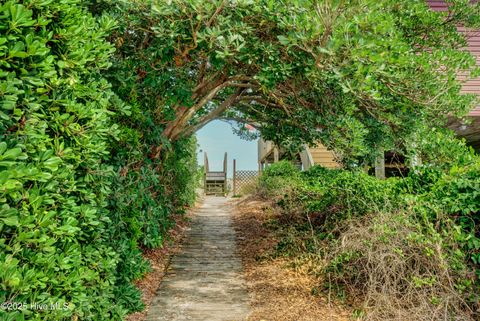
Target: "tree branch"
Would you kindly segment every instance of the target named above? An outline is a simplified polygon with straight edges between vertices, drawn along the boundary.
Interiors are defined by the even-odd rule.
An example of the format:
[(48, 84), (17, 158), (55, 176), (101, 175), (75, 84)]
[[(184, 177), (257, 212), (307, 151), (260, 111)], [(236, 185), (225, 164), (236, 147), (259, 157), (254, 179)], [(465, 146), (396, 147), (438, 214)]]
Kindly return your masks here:
[(190, 108), (183, 107), (179, 107), (175, 116), (175, 120), (168, 124), (163, 133), (166, 138), (173, 140), (182, 132), (185, 126), (188, 122), (195, 114), (199, 110), (206, 104), (215, 97), (217, 93), (227, 85), (227, 82), (222, 82), (215, 87), (206, 95)]
[(223, 0), (220, 6), (219, 6), (211, 17), (206, 24), (207, 29), (209, 27), (210, 27), (213, 22), (217, 16), (219, 14), (220, 14), (224, 7), (227, 1), (228, 0)]
[(192, 100), (194, 100), (201, 96), (204, 93), (213, 88), (219, 84), (225, 82), (226, 78), (225, 74), (224, 73), (224, 69), (216, 71), (208, 80), (203, 80), (193, 89)]
[(217, 118), (231, 106), (234, 105), (233, 104), (242, 93), (244, 90), (243, 88), (239, 88), (235, 93), (231, 95), (216, 108), (214, 110), (200, 118), (197, 124), (191, 126), (184, 130), (181, 134), (183, 136), (189, 136), (191, 135), (203, 127), (211, 121)]
[(234, 117), (228, 116), (230, 117), (222, 117), (218, 118), (219, 120), (230, 121), (234, 121), (238, 123), (248, 124), (258, 130), (261, 128), (261, 125), (253, 120), (251, 120), (244, 118), (238, 117)]

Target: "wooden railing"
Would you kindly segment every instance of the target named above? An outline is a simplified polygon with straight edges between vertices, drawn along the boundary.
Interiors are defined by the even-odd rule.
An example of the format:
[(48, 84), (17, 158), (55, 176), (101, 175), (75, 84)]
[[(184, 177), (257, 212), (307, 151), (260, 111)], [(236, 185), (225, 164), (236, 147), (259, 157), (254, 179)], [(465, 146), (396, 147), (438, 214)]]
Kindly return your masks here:
[(273, 153), (274, 148), (274, 144), (270, 141), (266, 141), (261, 138), (259, 138), (258, 143), (258, 161), (260, 162), (264, 161), (266, 157), (272, 153)]
[(227, 153), (225, 153), (224, 158), (223, 167), (223, 171), (211, 171), (209, 167), (208, 157), (206, 151), (204, 154), (204, 166), (205, 170), (204, 179), (204, 190), (206, 195), (226, 195), (227, 191)]

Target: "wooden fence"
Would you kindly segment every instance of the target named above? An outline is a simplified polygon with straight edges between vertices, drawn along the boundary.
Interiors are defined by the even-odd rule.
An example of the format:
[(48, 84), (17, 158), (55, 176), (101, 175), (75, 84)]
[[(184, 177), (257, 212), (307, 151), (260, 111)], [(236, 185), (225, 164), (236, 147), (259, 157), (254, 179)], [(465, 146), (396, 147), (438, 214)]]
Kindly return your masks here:
[(255, 170), (236, 170), (236, 159), (233, 162), (233, 195), (241, 195), (252, 191), (249, 189), (253, 189), (258, 179), (259, 172)]

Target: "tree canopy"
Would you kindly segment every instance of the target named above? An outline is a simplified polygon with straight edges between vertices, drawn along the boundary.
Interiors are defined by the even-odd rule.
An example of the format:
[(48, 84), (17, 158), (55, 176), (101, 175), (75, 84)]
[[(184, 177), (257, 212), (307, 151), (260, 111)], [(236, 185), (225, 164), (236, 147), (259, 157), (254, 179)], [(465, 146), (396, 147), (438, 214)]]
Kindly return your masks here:
[(115, 79), (117, 91), (134, 101), (141, 100), (143, 108), (151, 108), (158, 116), (158, 124), (163, 127), (164, 144), (190, 135), (212, 120), (218, 118), (254, 124), (265, 138), (292, 148), (319, 140), (347, 158), (361, 158), (379, 148), (404, 147), (403, 141), (425, 123), (438, 126), (450, 115), (463, 116), (473, 107), (475, 97), (460, 94), (461, 83), (456, 79), (459, 72), (468, 70), (477, 75), (474, 56), (462, 49), (467, 44), (464, 36), (457, 32), (457, 25), (478, 26), (480, 21), (479, 6), (463, 0), (452, 1), (448, 12), (433, 12), (423, 0), (398, 1), (388, 0), (300, 0), (280, 1), (266, 0), (210, 1), (188, 0), (115, 2), (117, 19), (120, 25), (112, 39), (118, 48)]

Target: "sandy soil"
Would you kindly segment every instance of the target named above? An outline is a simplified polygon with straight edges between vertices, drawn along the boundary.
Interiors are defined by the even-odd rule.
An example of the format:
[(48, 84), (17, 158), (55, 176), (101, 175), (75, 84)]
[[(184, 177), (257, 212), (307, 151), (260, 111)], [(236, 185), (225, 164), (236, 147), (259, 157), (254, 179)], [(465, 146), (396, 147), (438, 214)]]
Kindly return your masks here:
[(270, 256), (278, 241), (274, 233), (266, 223), (277, 215), (269, 203), (254, 197), (248, 197), (235, 201), (234, 225), (237, 235), (239, 250), (244, 267), (247, 286), (252, 297), (252, 313), (247, 320), (270, 321), (278, 320), (287, 321), (337, 321), (350, 320), (351, 312), (337, 304), (333, 303), (325, 296), (312, 294), (312, 290), (318, 287), (319, 280), (306, 273), (294, 270), (288, 267), (292, 263), (289, 258), (274, 258)]

